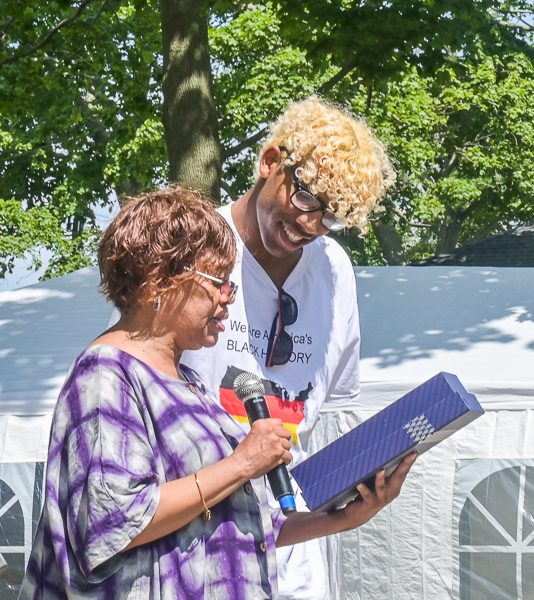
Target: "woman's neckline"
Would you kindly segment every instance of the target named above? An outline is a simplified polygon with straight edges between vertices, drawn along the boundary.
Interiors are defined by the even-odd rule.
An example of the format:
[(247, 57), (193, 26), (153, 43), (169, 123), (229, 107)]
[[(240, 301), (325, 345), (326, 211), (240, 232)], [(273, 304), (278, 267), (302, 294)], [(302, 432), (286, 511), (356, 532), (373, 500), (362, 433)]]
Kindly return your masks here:
[(173, 382), (189, 386), (192, 382), (186, 371), (190, 370), (187, 366), (180, 363), (177, 368), (177, 371), (183, 375), (185, 379), (173, 377), (167, 374), (153, 366), (127, 351), (115, 345), (107, 343), (100, 343), (91, 345), (86, 348), (85, 352), (100, 348), (112, 348), (124, 354), (150, 370), (158, 374), (158, 376), (165, 378)]

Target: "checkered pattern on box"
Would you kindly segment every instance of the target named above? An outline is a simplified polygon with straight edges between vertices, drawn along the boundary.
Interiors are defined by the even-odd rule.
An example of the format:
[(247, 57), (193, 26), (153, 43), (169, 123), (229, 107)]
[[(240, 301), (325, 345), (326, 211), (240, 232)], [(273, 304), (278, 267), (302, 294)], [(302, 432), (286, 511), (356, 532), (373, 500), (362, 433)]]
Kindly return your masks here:
[(424, 440), (430, 435), (436, 431), (433, 426), (428, 420), (423, 413), (403, 426), (404, 428), (414, 442), (417, 443)]

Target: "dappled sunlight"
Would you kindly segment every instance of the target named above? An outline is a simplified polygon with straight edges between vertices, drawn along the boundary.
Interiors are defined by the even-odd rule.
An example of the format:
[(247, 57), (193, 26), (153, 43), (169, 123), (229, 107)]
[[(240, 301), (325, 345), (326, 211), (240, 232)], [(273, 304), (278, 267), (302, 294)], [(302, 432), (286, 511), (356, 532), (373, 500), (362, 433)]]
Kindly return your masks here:
[(442, 370), (477, 379), (523, 380), (528, 379), (534, 357), (534, 296), (534, 269), (509, 269), (426, 267), (387, 267), (383, 268), (365, 268), (362, 274), (357, 271), (362, 333), (362, 381), (379, 379), (400, 380), (411, 378), (416, 381)]
[(34, 414), (38, 412), (49, 412), (53, 409), (60, 389), (75, 357), (102, 332), (106, 329), (112, 309), (98, 291), (99, 275), (97, 267), (89, 267), (65, 276), (24, 288), (0, 293), (0, 413), (23, 414)]
[(32, 286), (0, 293), (0, 304), (8, 303), (9, 302), (23, 304), (28, 304), (38, 302), (49, 299), (56, 298), (67, 299), (72, 298), (75, 294), (63, 291), (51, 289), (37, 289)]

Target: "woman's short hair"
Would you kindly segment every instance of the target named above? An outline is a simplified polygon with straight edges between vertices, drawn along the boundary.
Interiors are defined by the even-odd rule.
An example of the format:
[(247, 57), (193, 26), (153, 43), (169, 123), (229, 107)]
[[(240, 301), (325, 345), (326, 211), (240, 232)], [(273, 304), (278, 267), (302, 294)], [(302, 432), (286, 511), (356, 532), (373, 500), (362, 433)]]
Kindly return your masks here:
[(102, 236), (97, 254), (101, 275), (101, 292), (123, 312), (129, 312), (142, 300), (176, 287), (178, 282), (193, 277), (194, 273), (186, 269), (203, 270), (216, 276), (224, 269), (233, 265), (236, 254), (236, 243), (232, 230), (223, 217), (216, 212), (214, 204), (200, 192), (182, 188), (176, 185), (163, 190), (147, 193), (136, 198), (130, 198)]
[(270, 134), (263, 146), (262, 153), (269, 146), (274, 144), (288, 149), (290, 154), (282, 153), (281, 168), (298, 163), (297, 175), (313, 194), (325, 193), (329, 200), (329, 208), (346, 217), (350, 227), (357, 226), (363, 234), (367, 231), (368, 216), (377, 206), (378, 200), (395, 181), (395, 173), (387, 156), (383, 145), (373, 134), (363, 120), (316, 97), (312, 96), (304, 101), (294, 103), (270, 127)]

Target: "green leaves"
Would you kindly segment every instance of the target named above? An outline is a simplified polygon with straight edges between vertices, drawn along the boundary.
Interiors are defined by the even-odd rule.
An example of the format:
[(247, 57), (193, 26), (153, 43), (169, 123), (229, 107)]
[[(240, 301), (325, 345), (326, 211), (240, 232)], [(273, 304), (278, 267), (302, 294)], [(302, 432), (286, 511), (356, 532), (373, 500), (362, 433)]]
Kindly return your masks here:
[(45, 277), (63, 274), (71, 270), (92, 264), (96, 237), (94, 230), (86, 230), (75, 239), (66, 238), (63, 230), (58, 224), (58, 220), (51, 211), (44, 207), (37, 207), (26, 209), (17, 200), (0, 200), (0, 256), (5, 257), (0, 263), (0, 276), (3, 277), (13, 269), (15, 257), (23, 257), (30, 260), (30, 264), (36, 269), (42, 267), (39, 249), (43, 247), (52, 250), (54, 256), (45, 273)]
[(398, 185), (386, 203), (387, 211), (380, 219), (394, 224), (399, 235), (404, 240), (406, 260), (410, 262), (437, 250), (450, 251), (458, 243), (464, 243), (479, 236), (501, 231), (517, 223), (534, 220), (534, 176), (530, 171), (534, 148), (534, 106), (530, 100), (534, 92), (534, 66), (524, 54), (517, 53), (496, 57), (480, 53), (469, 61), (461, 61), (459, 70), (444, 66), (434, 77), (422, 77), (412, 70), (406, 73), (402, 82), (389, 84), (386, 91), (376, 96), (369, 117), (370, 122), (388, 143), (399, 172)]
[(417, 67), (422, 72), (432, 72), (443, 63), (445, 57), (456, 51), (469, 51), (477, 41), (479, 33), (490, 26), (491, 22), (488, 11), (491, 6), (490, 0), (435, 0), (431, 1), (395, 0), (388, 2), (380, 0), (370, 0), (364, 3), (352, 0), (332, 0), (328, 2), (321, 0), (280, 0), (274, 2), (281, 25), (281, 34), (291, 43), (304, 50), (313, 62), (330, 57), (339, 65), (356, 58), (359, 74), (366, 80), (390, 80), (398, 76), (399, 72), (407, 64)]
[[(162, 132), (160, 24), (156, 1), (128, 2), (86, 0), (75, 2), (41, 2), (27, 0), (4, 5), (4, 30), (0, 45), (0, 200), (4, 206), (2, 218), (12, 240), (5, 240), (0, 250), (5, 270), (10, 271), (15, 257), (26, 257), (30, 251), (37, 257), (39, 246), (52, 250), (53, 256), (48, 275), (79, 267), (94, 259), (95, 207), (111, 205), (114, 192), (133, 191), (165, 179), (166, 162)], [(25, 57), (25, 52), (39, 45), (44, 40), (48, 42)], [(56, 28), (78, 12), (77, 17), (61, 28)]]
[[(256, 132), (278, 116), (291, 101), (312, 95), (322, 83), (330, 78), (337, 71), (327, 62), (315, 68), (307, 60), (304, 52), (288, 44), (281, 36), (279, 19), (270, 9), (268, 4), (241, 11), (236, 17), (217, 24), (210, 29), (210, 44), (214, 74), (214, 92), (220, 116), (220, 135), (224, 145), (228, 148)], [(252, 172), (256, 146), (226, 163), (224, 179), (230, 186), (231, 193), (234, 198), (243, 193), (253, 182)]]
[[(220, 117), (220, 137), (229, 157), (224, 165), (223, 186), (229, 196), (237, 197), (252, 185), (256, 144), (246, 141), (279, 115), (289, 103), (324, 88), (326, 98), (364, 114), (381, 139), (387, 142), (399, 174), (398, 186), (384, 201), (385, 212), (376, 215), (382, 225), (380, 240), (371, 233), (365, 242), (354, 233), (340, 238), (357, 260), (379, 264), (402, 248), (407, 262), (534, 218), (534, 109), (534, 69), (528, 30), (508, 10), (532, 8), (531, 0), (491, 4), (490, 0), (366, 0), (279, 0), (242, 3), (214, 0), (207, 4), (215, 97)], [(15, 257), (30, 257), (38, 266), (40, 249), (48, 248), (53, 256), (46, 276), (62, 273), (92, 261), (96, 242), (95, 207), (111, 206), (115, 194), (130, 194), (167, 181), (168, 167), (162, 121), (162, 65), (160, 7), (156, 0), (28, 0), (4, 3), (0, 36), (0, 277), (12, 268)], [(396, 251), (382, 247), (396, 234)]]

